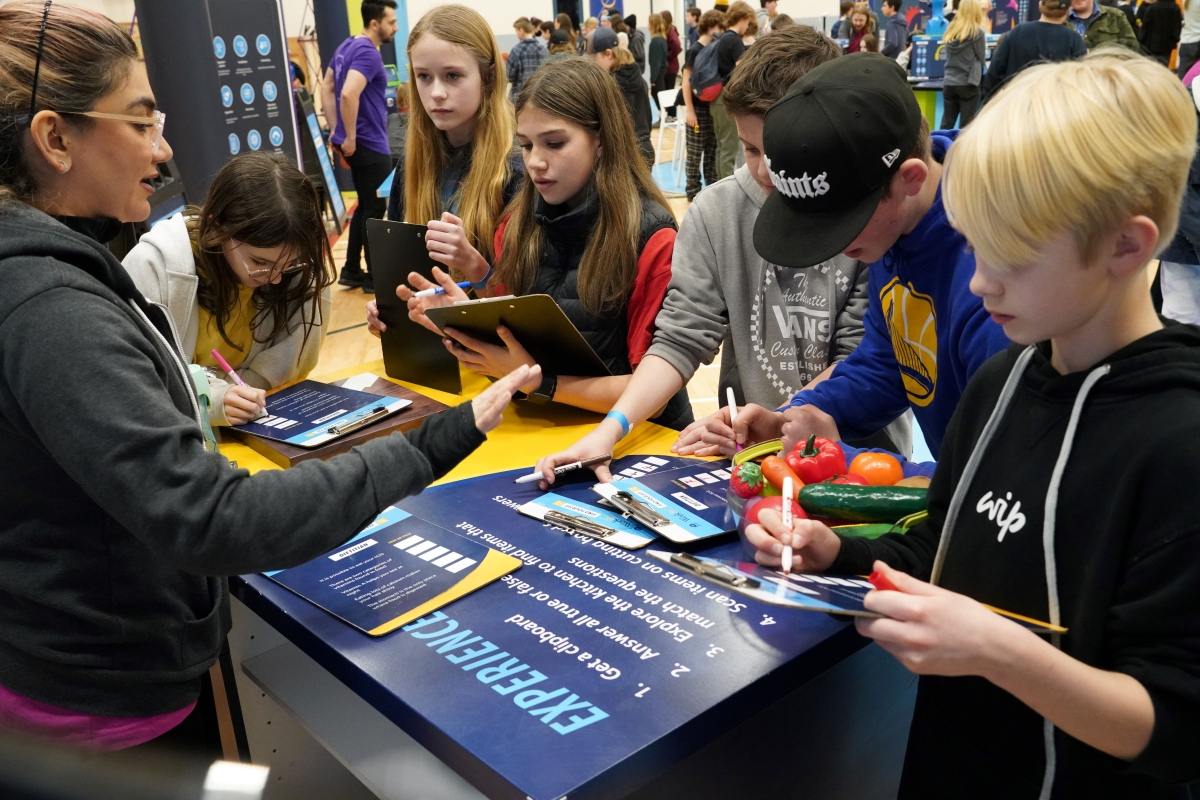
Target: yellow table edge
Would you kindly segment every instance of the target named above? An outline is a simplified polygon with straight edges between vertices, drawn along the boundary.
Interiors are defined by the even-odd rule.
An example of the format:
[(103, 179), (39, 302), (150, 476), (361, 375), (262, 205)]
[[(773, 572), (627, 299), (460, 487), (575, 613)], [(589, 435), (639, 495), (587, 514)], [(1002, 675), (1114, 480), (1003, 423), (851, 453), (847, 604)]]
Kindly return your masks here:
[[(488, 434), (487, 441), (435, 485), (534, 465), (538, 458), (565, 449), (573, 444), (602, 420), (603, 415), (552, 403), (541, 407), (511, 403), (504, 411), (501, 425)], [(327, 383), (351, 377), (367, 371), (450, 406), (467, 402), (485, 389), (490, 384), (482, 375), (462, 370), (463, 394), (456, 395), (386, 377), (382, 359), (313, 377), (311, 379)], [(637, 426), (617, 446), (614, 456), (637, 455), (670, 455), (670, 446), (678, 435), (675, 431), (647, 422)], [(219, 446), (222, 455), (253, 473), (280, 467), (246, 446), (236, 442), (224, 442)]]

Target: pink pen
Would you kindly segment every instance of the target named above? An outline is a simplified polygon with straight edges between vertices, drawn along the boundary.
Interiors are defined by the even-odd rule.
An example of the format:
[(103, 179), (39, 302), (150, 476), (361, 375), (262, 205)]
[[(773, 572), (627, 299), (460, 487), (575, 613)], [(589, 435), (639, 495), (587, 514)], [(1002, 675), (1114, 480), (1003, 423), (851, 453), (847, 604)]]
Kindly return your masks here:
[[(209, 351), (218, 364), (234, 381), (238, 386), (246, 387), (247, 385), (240, 377), (223, 357), (216, 348)], [(265, 402), (262, 410), (266, 410)]]

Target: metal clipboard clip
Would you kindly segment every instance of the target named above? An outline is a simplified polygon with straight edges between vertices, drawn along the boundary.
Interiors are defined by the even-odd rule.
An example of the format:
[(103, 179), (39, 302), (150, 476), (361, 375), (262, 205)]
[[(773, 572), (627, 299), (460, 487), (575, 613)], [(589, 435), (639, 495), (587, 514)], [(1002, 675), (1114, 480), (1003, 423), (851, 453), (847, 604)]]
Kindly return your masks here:
[(671, 524), (670, 520), (655, 511), (638, 500), (628, 491), (621, 490), (616, 492), (610, 497), (600, 500), (598, 504), (617, 510), (626, 518), (631, 518), (651, 529), (665, 527)]
[(327, 429), (327, 433), (335, 435), (340, 435), (351, 432), (366, 426), (386, 416), (389, 412), (387, 407), (383, 406), (375, 407), (370, 413), (362, 417), (331, 426)]
[(703, 561), (687, 553), (676, 553), (671, 556), (670, 563), (674, 566), (680, 567), (698, 576), (711, 579), (740, 589), (758, 589), (762, 584), (758, 580), (738, 572), (723, 564), (714, 565)]
[(592, 538), (604, 540), (621, 532), (618, 530), (583, 519), (570, 516), (559, 511), (549, 510), (544, 513), (543, 521), (568, 533), (575, 533)]

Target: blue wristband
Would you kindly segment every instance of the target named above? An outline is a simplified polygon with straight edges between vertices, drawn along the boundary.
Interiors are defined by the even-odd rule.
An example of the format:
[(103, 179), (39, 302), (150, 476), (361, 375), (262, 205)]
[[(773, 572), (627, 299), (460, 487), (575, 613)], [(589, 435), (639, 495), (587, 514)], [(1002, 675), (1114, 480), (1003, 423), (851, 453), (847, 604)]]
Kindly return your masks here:
[(621, 425), (623, 433), (622, 432), (622, 437), (627, 436), (632, 428), (627, 418), (623, 413), (616, 410), (612, 410), (606, 415), (605, 419), (614, 419)]
[(481, 291), (487, 287), (489, 281), (494, 273), (494, 267), (489, 264), (489, 269), (483, 279), (478, 282), (471, 284), (471, 288), (477, 291)]

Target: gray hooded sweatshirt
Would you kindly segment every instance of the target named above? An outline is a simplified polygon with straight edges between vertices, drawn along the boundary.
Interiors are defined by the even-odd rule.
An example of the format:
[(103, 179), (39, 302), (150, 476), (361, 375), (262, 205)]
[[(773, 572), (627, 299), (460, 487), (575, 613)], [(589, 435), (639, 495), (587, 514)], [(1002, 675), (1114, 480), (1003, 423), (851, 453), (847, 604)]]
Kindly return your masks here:
[(0, 205), (0, 395), (0, 686), (40, 702), (92, 715), (145, 717), (179, 710), (198, 697), (201, 676), (215, 660), (230, 624), (226, 575), (300, 565), (346, 540), (387, 506), (421, 490), (482, 442), (469, 402), (432, 417), (415, 431), (377, 438), (334, 458), (252, 476), (203, 447), (198, 404), (169, 319), (161, 308), (148, 304), (121, 265), (104, 246), (20, 202), (9, 201)]
[[(672, 258), (672, 277), (664, 303), (656, 321), (656, 334), (647, 354), (665, 359), (688, 381), (701, 363), (711, 363), (724, 343), (721, 365), (720, 397), (730, 385), (739, 401), (776, 409), (829, 366), (846, 358), (859, 344), (864, 334), (863, 318), (868, 307), (868, 265), (842, 255), (808, 268), (788, 268), (766, 263), (753, 247), (754, 224), (767, 194), (744, 166), (698, 195), (681, 222)], [(911, 424), (907, 415), (886, 429), (893, 443), (906, 454), (911, 451)]]

